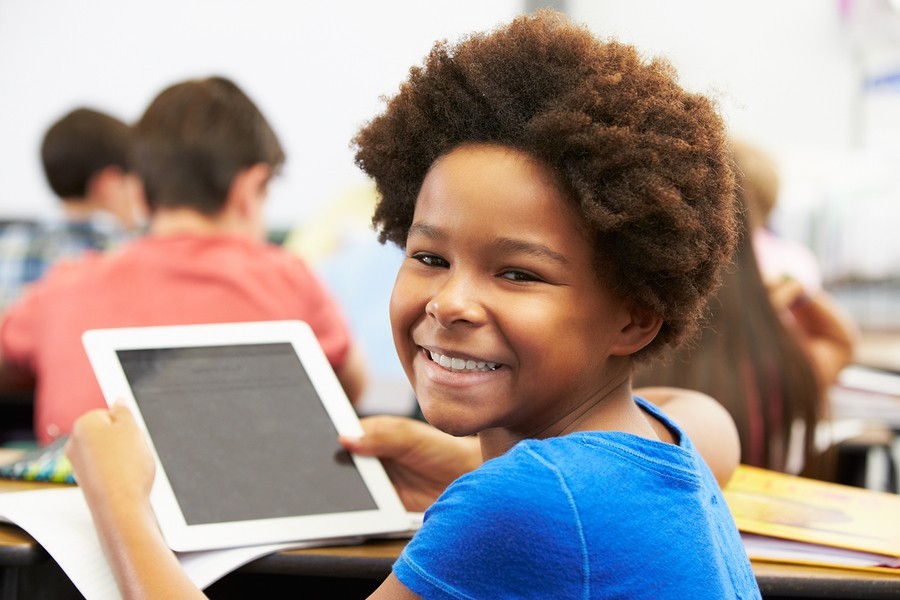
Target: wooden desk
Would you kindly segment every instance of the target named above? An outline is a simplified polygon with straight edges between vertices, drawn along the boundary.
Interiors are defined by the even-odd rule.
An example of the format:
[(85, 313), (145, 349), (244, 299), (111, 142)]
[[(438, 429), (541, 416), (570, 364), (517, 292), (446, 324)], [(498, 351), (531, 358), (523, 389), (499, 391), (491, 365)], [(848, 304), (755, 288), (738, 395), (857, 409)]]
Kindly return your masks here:
[[(260, 558), (244, 566), (212, 585), (206, 592), (215, 600), (228, 600), (251, 597), (291, 597), (315, 585), (325, 585), (331, 598), (365, 598), (390, 572), (392, 565), (407, 540), (374, 540), (361, 545), (317, 548), (284, 551)], [(900, 596), (900, 575), (762, 563), (754, 563), (753, 567), (763, 595), (767, 600), (796, 599), (897, 600)], [(0, 600), (51, 598), (55, 600), (82, 599), (81, 595), (44, 549), (24, 531), (12, 524), (0, 523)], [(0, 480), (0, 493), (44, 488), (54, 485)]]

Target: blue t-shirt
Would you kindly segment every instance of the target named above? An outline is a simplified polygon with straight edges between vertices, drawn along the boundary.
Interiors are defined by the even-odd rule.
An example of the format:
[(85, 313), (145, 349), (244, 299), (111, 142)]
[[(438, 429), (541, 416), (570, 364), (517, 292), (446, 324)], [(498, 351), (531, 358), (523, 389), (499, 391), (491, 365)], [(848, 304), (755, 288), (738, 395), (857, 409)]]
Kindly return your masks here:
[(715, 479), (686, 436), (653, 406), (639, 399), (639, 404), (675, 432), (678, 446), (619, 432), (582, 432), (544, 440), (527, 440), (454, 482), (426, 513), (424, 523), (393, 566), (395, 575), (409, 589), (427, 599), (578, 598), (728, 599), (761, 597), (736, 526)]

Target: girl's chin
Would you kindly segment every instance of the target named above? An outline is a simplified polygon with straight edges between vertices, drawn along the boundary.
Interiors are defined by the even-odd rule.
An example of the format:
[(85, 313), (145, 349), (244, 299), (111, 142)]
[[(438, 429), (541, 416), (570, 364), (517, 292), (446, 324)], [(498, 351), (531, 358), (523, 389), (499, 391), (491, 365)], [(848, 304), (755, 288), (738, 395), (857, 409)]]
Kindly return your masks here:
[(450, 415), (444, 414), (440, 411), (430, 410), (426, 408), (422, 408), (422, 412), (424, 417), (427, 422), (444, 433), (458, 437), (463, 437), (477, 434), (481, 428), (468, 421), (456, 418)]

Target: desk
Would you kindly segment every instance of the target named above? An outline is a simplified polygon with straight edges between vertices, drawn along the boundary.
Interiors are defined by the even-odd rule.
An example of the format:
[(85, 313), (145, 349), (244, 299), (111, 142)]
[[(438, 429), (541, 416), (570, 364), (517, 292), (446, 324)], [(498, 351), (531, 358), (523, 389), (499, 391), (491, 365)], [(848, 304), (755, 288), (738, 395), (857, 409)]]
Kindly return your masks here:
[(863, 366), (891, 371), (900, 373), (900, 331), (871, 331), (863, 330), (861, 334), (861, 338), (857, 347), (855, 361)]
[[(752, 563), (764, 598), (771, 600), (786, 598), (875, 600), (900, 598), (900, 576), (768, 563)], [(274, 574), (307, 577), (363, 578), (373, 580), (373, 589), (389, 574), (392, 563), (405, 545), (405, 541), (386, 540), (370, 542), (359, 546), (295, 550), (282, 552), (261, 558), (238, 570), (234, 575), (251, 574)]]
[[(387, 576), (394, 560), (405, 545), (405, 540), (374, 540), (360, 545), (283, 551), (253, 561), (215, 583), (206, 591), (213, 600), (228, 600), (250, 597), (288, 597), (312, 586), (324, 584), (333, 598), (364, 598)], [(809, 567), (760, 563), (754, 563), (753, 567), (766, 600), (797, 599), (894, 600), (900, 597), (900, 576)], [(65, 600), (82, 598), (48, 554), (25, 532), (11, 524), (0, 524), (0, 598), (7, 600), (20, 598)], [(44, 484), (34, 484), (0, 481), (0, 492), (33, 488)]]

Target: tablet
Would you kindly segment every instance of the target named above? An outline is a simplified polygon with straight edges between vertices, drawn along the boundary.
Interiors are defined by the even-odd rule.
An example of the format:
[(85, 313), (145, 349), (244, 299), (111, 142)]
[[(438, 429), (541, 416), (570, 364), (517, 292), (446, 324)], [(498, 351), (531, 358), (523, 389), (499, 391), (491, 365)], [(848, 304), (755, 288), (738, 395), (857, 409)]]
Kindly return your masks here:
[(338, 434), (359, 435), (363, 432), (356, 414), (309, 325), (300, 320), (87, 330), (82, 341), (107, 403), (120, 399), (131, 409), (146, 434), (156, 461), (156, 475), (150, 499), (168, 546), (178, 552), (262, 544), (382, 535), (410, 530), (410, 519), (378, 458), (350, 455), (338, 444)]

